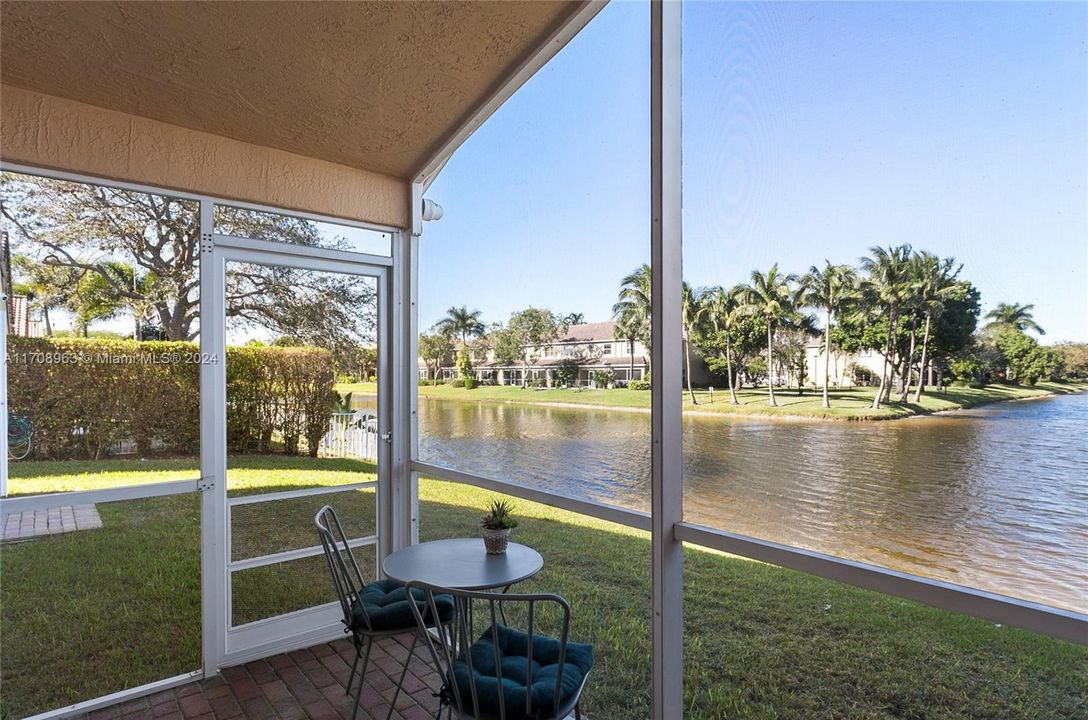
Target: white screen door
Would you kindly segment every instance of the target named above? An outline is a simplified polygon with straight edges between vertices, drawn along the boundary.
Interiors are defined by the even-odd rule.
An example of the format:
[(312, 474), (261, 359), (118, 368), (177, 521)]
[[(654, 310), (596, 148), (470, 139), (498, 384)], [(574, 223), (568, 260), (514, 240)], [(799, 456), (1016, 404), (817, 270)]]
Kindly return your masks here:
[(375, 578), (380, 549), (386, 547), (388, 528), (380, 527), (380, 505), (388, 489), (389, 408), (378, 388), (388, 381), (387, 304), (390, 258), (305, 246), (215, 235), (204, 259), (211, 255), (209, 283), (216, 327), (211, 328), (212, 380), (206, 388), (211, 445), (205, 479), (210, 479), (214, 524), (205, 537), (219, 568), (213, 649), (220, 667), (326, 640), (342, 631), (341, 614), (313, 523), (314, 514), (326, 503), (337, 509), (361, 568)]

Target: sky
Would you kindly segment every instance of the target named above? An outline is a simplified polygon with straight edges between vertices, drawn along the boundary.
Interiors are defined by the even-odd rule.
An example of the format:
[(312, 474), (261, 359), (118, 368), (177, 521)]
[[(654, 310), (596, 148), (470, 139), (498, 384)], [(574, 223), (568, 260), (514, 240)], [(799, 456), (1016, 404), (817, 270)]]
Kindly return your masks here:
[[(684, 8), (684, 276), (693, 286), (732, 285), (775, 263), (796, 274), (824, 261), (854, 263), (872, 246), (905, 243), (962, 261), (963, 275), (983, 292), (983, 313), (998, 302), (1035, 303), (1035, 318), (1047, 331), (1046, 341), (1088, 341), (1088, 3), (710, 3), (688, 2)], [(649, 35), (646, 3), (613, 2), (459, 149), (426, 194), (446, 210), (442, 220), (426, 224), (421, 241), (420, 326), (427, 327), (453, 305), (480, 309), (489, 323), (530, 305), (584, 314), (588, 321), (608, 320), (621, 278), (649, 259)]]

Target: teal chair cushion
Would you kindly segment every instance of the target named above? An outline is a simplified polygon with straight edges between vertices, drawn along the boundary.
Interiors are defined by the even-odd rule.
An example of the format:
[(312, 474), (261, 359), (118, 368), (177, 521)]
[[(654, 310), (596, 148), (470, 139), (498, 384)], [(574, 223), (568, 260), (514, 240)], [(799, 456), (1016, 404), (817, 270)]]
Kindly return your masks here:
[[(384, 579), (366, 585), (352, 610), (354, 624), (353, 629), (361, 631), (383, 631), (410, 630), (416, 627), (416, 622), (404, 584), (392, 580)], [(441, 623), (449, 622), (454, 617), (454, 601), (451, 595), (434, 595), (434, 604)], [(417, 588), (413, 590), (412, 596), (428, 625), (435, 624), (424, 591)], [(370, 625), (366, 624), (369, 617)]]
[[(502, 675), (502, 692), (507, 720), (525, 720), (551, 717), (573, 700), (594, 664), (594, 654), (592, 645), (568, 642), (562, 669), (561, 688), (558, 707), (554, 705), (557, 674), (560, 669), (559, 659), (560, 641), (547, 636), (533, 635), (531, 659), (529, 653), (529, 635), (498, 624), (497, 636)], [(492, 631), (490, 627), (470, 648), (472, 664), (471, 674), (475, 676), (476, 690), (481, 716), (500, 717), (499, 685)], [(468, 662), (458, 660), (453, 663), (453, 672), (463, 707), (468, 713), (473, 710)], [(527, 693), (531, 698), (529, 712), (525, 711)], [(532, 669), (530, 685), (528, 674), (530, 664)]]

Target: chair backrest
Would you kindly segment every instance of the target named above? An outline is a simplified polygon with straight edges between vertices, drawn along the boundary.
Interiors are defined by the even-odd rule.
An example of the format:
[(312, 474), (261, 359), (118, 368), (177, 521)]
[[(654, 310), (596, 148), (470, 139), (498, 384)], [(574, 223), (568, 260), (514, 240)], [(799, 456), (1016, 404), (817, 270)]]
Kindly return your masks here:
[[(439, 641), (426, 643), (435, 666), (444, 684), (443, 697), (463, 718), (497, 717), (501, 720), (512, 718), (538, 718), (565, 717), (571, 707), (561, 707), (564, 665), (566, 661), (571, 610), (569, 603), (557, 594), (520, 594), (458, 590), (414, 581), (406, 584), (407, 591), (417, 598), (422, 592), (422, 600), (411, 604), (418, 628), (424, 633), (432, 624), (424, 621), (440, 615), (435, 596), (448, 595), (454, 598), (455, 611), (452, 622), (433, 628), (439, 637)], [(553, 614), (558, 609), (558, 636), (548, 642), (558, 641), (557, 673), (549, 707), (533, 695), (533, 643), (541, 608), (546, 605)], [(505, 623), (508, 610), (526, 625), (527, 648), (525, 654), (524, 683), (527, 689), (523, 707), (508, 707), (503, 681), (503, 637), (513, 629)], [(496, 683), (498, 712), (482, 700), (470, 649), (475, 641), (490, 638)], [(460, 676), (467, 677), (468, 691), (457, 679), (456, 668), (462, 670)], [(564, 704), (572, 707), (580, 689), (570, 698)], [(488, 629), (477, 636), (474, 624)]]
[(326, 504), (316, 513), (314, 520), (336, 592), (344, 614), (343, 621), (348, 631), (355, 625), (353, 612), (357, 606), (360, 610), (367, 630), (372, 629), (365, 607), (359, 600), (365, 584), (361, 571), (350, 548), (343, 528), (334, 509)]

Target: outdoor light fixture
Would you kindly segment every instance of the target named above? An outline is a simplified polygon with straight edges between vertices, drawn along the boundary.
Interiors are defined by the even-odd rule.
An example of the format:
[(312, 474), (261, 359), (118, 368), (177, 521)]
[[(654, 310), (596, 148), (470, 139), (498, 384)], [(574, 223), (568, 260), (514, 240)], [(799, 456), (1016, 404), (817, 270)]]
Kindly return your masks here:
[(441, 206), (432, 200), (428, 199), (422, 199), (422, 221), (435, 221), (440, 220), (443, 216), (443, 210)]

